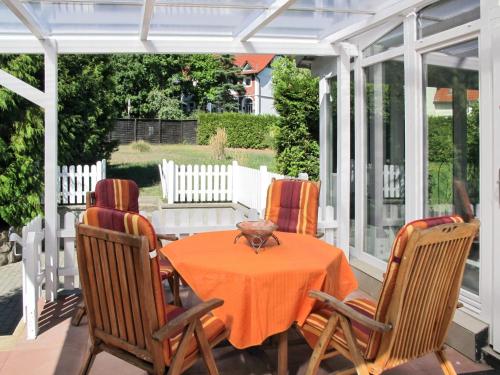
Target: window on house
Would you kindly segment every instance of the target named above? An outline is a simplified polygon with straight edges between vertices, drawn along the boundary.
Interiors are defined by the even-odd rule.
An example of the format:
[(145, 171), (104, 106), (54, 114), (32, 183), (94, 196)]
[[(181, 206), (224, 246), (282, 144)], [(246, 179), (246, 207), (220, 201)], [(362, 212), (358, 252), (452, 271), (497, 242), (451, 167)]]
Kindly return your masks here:
[(244, 98), (242, 102), (242, 109), (244, 113), (253, 113), (253, 100), (250, 98)]
[(246, 77), (244, 80), (244, 85), (247, 86), (251, 86), (252, 82), (252, 79), (250, 77)]

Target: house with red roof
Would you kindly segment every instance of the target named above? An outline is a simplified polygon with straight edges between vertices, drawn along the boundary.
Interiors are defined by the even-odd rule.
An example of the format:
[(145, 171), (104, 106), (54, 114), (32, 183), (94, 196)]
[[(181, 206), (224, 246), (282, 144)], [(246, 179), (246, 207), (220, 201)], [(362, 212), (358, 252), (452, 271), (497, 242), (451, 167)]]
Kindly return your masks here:
[[(427, 102), (426, 106), (427, 114), (433, 116), (451, 116), (453, 113), (452, 105), (453, 107), (453, 92), (452, 88), (442, 88), (428, 87), (426, 92)], [(479, 101), (479, 90), (473, 89), (467, 89), (467, 100), (468, 106), (467, 110), (469, 111), (471, 107), (472, 103)]]
[(272, 86), (272, 71), (271, 64), (275, 57), (273, 54), (240, 54), (234, 56), (234, 64), (242, 69), (242, 73), (244, 77), (243, 84), (245, 88), (245, 92), (244, 96), (240, 101), (240, 110), (245, 113), (260, 114), (275, 114), (277, 113), (274, 107), (274, 100)]

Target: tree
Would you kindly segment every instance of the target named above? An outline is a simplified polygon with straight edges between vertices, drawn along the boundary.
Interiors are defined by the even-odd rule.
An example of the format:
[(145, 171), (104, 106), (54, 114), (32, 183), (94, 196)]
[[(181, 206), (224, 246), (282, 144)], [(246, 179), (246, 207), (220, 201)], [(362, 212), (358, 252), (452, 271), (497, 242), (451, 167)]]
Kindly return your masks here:
[(107, 55), (62, 55), (59, 59), (59, 160), (60, 164), (91, 164), (100, 159), (108, 158), (116, 147), (116, 143), (108, 140), (108, 135), (113, 127), (118, 114), (112, 94), (115, 86), (114, 73), (111, 63), (111, 57)]
[(317, 135), (319, 118), (318, 89), (318, 79), (312, 76), (309, 70), (297, 67), (294, 60), (287, 57), (275, 59), (272, 65), (273, 69), (273, 88), (276, 110), (280, 114), (279, 131), (276, 137), (277, 167), (281, 173), (294, 176), (301, 172), (306, 172), (314, 179), (319, 177), (319, 144), (312, 135)]
[[(16, 226), (21, 224), (37, 215), (41, 209), (40, 197), (43, 191), (43, 131), (42, 112), (40, 108), (8, 90), (0, 87), (0, 226), (7, 224)], [(3, 69), (37, 88), (41, 88), (43, 60), (41, 56), (35, 55), (0, 55), (0, 63)]]
[[(116, 55), (112, 57), (116, 80), (116, 87), (114, 91), (115, 102), (123, 117), (127, 115), (127, 104), (130, 99), (131, 106), (130, 117), (153, 117), (176, 116), (169, 119), (179, 119), (189, 115), (191, 109), (186, 106), (187, 102), (193, 102), (196, 108), (204, 110), (209, 102), (220, 107), (221, 111), (235, 111), (239, 110), (238, 96), (242, 94), (244, 90), (242, 85), (238, 83), (241, 79), (239, 74), (240, 69), (232, 64), (232, 57), (225, 55)], [(162, 107), (167, 106), (167, 111)]]
[[(113, 76), (108, 56), (64, 55), (59, 58), (59, 159), (62, 164), (78, 164), (93, 163), (99, 159), (109, 157), (115, 145), (108, 140), (107, 136), (113, 125), (116, 113), (110, 92), (114, 86)], [(11, 225), (18, 226), (28, 221), (41, 212), (41, 200), (43, 189), (43, 113), (40, 108), (8, 90), (1, 88), (0, 96), (0, 219)], [(0, 60), (1, 66), (10, 73), (39, 89), (43, 89), (43, 57), (38, 55), (1, 55)]]

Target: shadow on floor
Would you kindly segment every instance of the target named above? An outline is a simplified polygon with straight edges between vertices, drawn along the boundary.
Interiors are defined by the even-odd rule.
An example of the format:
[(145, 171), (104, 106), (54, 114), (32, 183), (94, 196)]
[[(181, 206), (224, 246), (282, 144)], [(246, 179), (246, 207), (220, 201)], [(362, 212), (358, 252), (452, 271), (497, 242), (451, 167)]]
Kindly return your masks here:
[(78, 290), (74, 292), (60, 295), (57, 301), (45, 303), (44, 307), (40, 314), (38, 323), (39, 325), (39, 335), (58, 325), (65, 320), (72, 317), (74, 314), (78, 305), (82, 299), (81, 295)]
[(13, 334), (18, 324), (22, 317), (22, 288), (17, 288), (5, 294), (0, 297), (0, 336), (9, 335)]

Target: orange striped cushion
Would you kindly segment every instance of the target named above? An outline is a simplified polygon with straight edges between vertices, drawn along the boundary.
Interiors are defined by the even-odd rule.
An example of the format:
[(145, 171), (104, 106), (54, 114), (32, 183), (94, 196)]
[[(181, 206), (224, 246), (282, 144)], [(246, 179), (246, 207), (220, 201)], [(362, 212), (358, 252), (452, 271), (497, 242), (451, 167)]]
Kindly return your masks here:
[[(149, 250), (153, 251), (158, 248), (157, 238), (154, 229), (146, 218), (138, 214), (99, 207), (91, 207), (84, 212), (83, 223), (97, 227), (134, 235), (144, 236), (148, 239), (149, 245)], [(160, 270), (158, 256), (151, 259), (151, 270), (153, 285), (153, 290), (158, 320), (161, 327), (166, 323), (165, 304), (163, 287), (161, 281)], [(170, 360), (171, 354), (169, 345), (164, 345), (165, 351), (165, 361)]]
[[(402, 227), (398, 233), (393, 243), (391, 254), (389, 259), (380, 297), (375, 315), (375, 320), (386, 323), (386, 315), (390, 305), (396, 282), (400, 263), (410, 238), (415, 229), (425, 229), (444, 224), (455, 223), (462, 223), (463, 219), (457, 215), (452, 216), (445, 216), (422, 219), (411, 222)], [(366, 354), (366, 359), (373, 359), (377, 354), (382, 334), (378, 332), (372, 332)]]
[[(314, 348), (319, 338), (323, 332), (333, 312), (333, 308), (325, 304), (314, 310), (307, 318), (304, 324), (300, 329), (304, 337), (310, 346)], [(361, 313), (373, 319), (376, 309), (376, 303), (374, 300), (367, 298), (357, 298), (344, 302)], [(369, 341), (371, 330), (356, 322), (352, 322), (353, 332), (361, 349), (365, 350)], [(337, 328), (331, 340), (330, 345), (340, 345), (347, 349), (348, 349), (347, 343), (343, 331), (339, 328)]]
[(282, 179), (284, 180), (273, 180), (268, 189), (265, 216), (266, 219), (271, 221), (278, 225), (278, 230), (281, 231), (303, 234), (316, 235), (317, 229), (319, 193), (319, 184), (311, 181)]
[(138, 213), (139, 209), (138, 201), (139, 195), (139, 190), (137, 185), (133, 180), (111, 179), (104, 179), (97, 182), (95, 189), (95, 206), (105, 208), (115, 209), (123, 211), (128, 211)]

